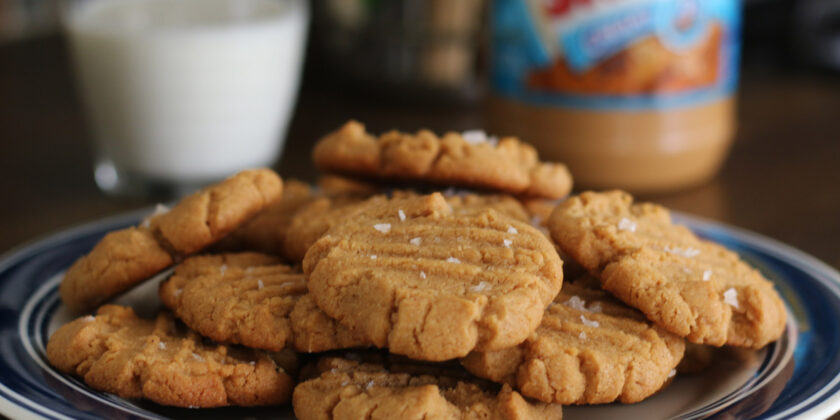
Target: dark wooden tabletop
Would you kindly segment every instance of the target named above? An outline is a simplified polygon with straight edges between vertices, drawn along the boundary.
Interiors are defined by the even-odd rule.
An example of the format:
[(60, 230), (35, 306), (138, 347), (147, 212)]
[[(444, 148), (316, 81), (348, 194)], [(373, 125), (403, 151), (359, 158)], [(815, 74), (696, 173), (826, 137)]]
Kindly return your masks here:
[[(744, 66), (739, 97), (738, 135), (730, 156), (720, 174), (708, 184), (675, 193), (648, 198), (673, 208), (751, 230), (791, 245), (813, 255), (836, 268), (840, 266), (840, 76), (773, 70), (759, 64)], [(153, 204), (157, 199), (115, 199), (101, 194), (94, 183), (88, 137), (63, 42), (55, 36), (0, 45), (0, 189), (3, 199), (0, 208), (0, 252), (73, 225)], [(412, 131), (425, 126), (437, 131), (470, 129), (483, 126), (479, 107), (432, 104), (406, 104), (349, 91), (338, 84), (324, 82), (311, 67), (305, 77), (283, 157), (276, 167), (282, 176), (313, 180), (316, 176), (308, 157), (313, 142), (351, 117), (362, 121), (374, 132), (395, 128)]]

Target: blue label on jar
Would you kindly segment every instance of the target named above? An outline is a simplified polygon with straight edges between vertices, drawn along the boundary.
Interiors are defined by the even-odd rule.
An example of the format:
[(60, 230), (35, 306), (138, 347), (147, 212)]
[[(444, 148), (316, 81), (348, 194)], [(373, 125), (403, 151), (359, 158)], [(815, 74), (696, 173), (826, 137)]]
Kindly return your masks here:
[(733, 0), (496, 0), (494, 4), (493, 33), (492, 85), (496, 92), (509, 97), (539, 104), (598, 109), (657, 109), (690, 105), (729, 96), (736, 87), (739, 50), (740, 1)]

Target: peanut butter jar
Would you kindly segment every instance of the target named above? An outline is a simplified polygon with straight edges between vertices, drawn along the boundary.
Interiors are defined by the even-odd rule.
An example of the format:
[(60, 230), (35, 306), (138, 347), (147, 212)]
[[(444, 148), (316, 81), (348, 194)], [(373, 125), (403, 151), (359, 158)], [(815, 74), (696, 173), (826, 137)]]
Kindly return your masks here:
[(640, 193), (664, 192), (702, 183), (715, 175), (727, 155), (735, 130), (735, 98), (739, 51), (740, 1), (734, 0), (494, 0), (492, 16), (491, 93), (487, 99), (488, 129), (502, 135), (516, 135), (535, 145), (543, 158), (567, 163), (579, 188), (621, 188)]

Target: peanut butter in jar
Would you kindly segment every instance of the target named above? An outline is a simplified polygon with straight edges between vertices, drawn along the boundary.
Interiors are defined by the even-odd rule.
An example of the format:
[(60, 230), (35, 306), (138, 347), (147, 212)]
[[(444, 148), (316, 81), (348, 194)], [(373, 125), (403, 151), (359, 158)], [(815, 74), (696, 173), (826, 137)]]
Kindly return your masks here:
[(678, 189), (704, 182), (716, 174), (728, 152), (734, 134), (735, 102), (739, 48), (740, 2), (736, 0), (495, 0), (493, 14), (492, 92), (487, 102), (488, 126), (494, 133), (519, 136), (535, 145), (543, 158), (567, 163), (579, 188), (621, 188), (640, 193), (653, 193)]

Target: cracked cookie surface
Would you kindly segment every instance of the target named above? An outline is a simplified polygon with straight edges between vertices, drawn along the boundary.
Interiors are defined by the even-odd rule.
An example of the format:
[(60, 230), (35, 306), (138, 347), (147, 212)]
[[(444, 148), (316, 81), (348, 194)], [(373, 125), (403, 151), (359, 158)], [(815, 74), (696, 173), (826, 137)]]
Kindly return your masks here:
[(48, 361), (60, 371), (81, 377), (92, 388), (127, 398), (145, 398), (160, 404), (183, 407), (249, 406), (281, 404), (287, 402), (292, 394), (293, 380), (267, 353), (206, 343), (196, 333), (178, 326), (168, 312), (161, 312), (154, 321), (137, 318), (131, 308), (105, 304), (95, 315), (79, 318), (61, 327), (50, 337), (46, 350)]
[(344, 175), (396, 181), (424, 182), (434, 184), (480, 188), (536, 197), (559, 198), (569, 194), (573, 179), (564, 164), (540, 162), (534, 148), (514, 138), (503, 138), (498, 141), (453, 133), (448, 133), (440, 138), (426, 129), (413, 134), (390, 131), (377, 138), (366, 132), (363, 124), (351, 121), (318, 142), (313, 153), (315, 164), (322, 170), (340, 173)]
[(369, 419), (477, 419), (498, 420), (533, 419), (558, 420), (562, 418), (562, 410), (560, 406), (527, 401), (518, 393), (505, 386), (498, 390), (481, 386), (474, 380), (446, 376), (440, 369), (433, 369), (425, 373), (422, 367), (407, 373), (393, 371), (390, 366), (376, 363), (366, 363), (335, 357), (328, 357), (320, 360), (316, 366), (320, 376), (301, 383), (295, 390), (293, 401), (296, 416), (302, 420), (322, 419), (345, 420), (364, 418)]
[(307, 296), (306, 282), (302, 271), (282, 264), (277, 257), (256, 253), (237, 253), (190, 257), (182, 262), (171, 277), (160, 285), (160, 299), (188, 326), (203, 335), (216, 341), (240, 344), (253, 348), (278, 351), (291, 346), (304, 353), (354, 347), (370, 346), (320, 311)]
[(108, 233), (88, 254), (78, 259), (67, 271), (60, 286), (60, 293), (63, 303), (75, 311), (88, 311), (116, 296), (167, 267), (184, 256), (194, 253), (214, 243), (239, 226), (280, 197), (282, 190), (282, 180), (272, 171), (265, 168), (241, 172), (217, 184), (212, 185), (184, 198), (170, 210), (162, 206), (139, 226)]
[(669, 212), (663, 207), (650, 203), (632, 204), (632, 198), (626, 193), (613, 191), (602, 193), (589, 192), (570, 198), (556, 207), (549, 222), (552, 236), (559, 246), (589, 271), (600, 278), (602, 287), (629, 305), (638, 309), (654, 322), (694, 343), (720, 346), (724, 344), (758, 349), (780, 337), (785, 328), (786, 310), (772, 283), (730, 251), (719, 245), (697, 238), (688, 228), (672, 224)]
[(659, 390), (673, 374), (673, 370), (682, 358), (685, 346), (684, 340), (647, 321), (642, 314), (618, 301), (597, 286), (598, 279), (588, 277), (564, 282), (562, 291), (547, 310), (539, 327), (526, 341), (516, 347), (490, 352), (475, 352), (462, 359), (462, 364), (471, 372), (480, 377), (511, 385), (524, 395), (546, 402), (565, 404), (600, 404), (618, 401), (625, 403), (639, 402)]
[(463, 356), (473, 349), (498, 349), (513, 346), (523, 341), (539, 324), (545, 308), (556, 295), (562, 283), (562, 263), (552, 245), (542, 234), (529, 225), (490, 210), (468, 215), (453, 215), (453, 209), (439, 193), (426, 196), (392, 199), (382, 205), (369, 207), (332, 228), (308, 250), (303, 263), (311, 296), (317, 305), (328, 315), (379, 347), (420, 360), (445, 360)]

